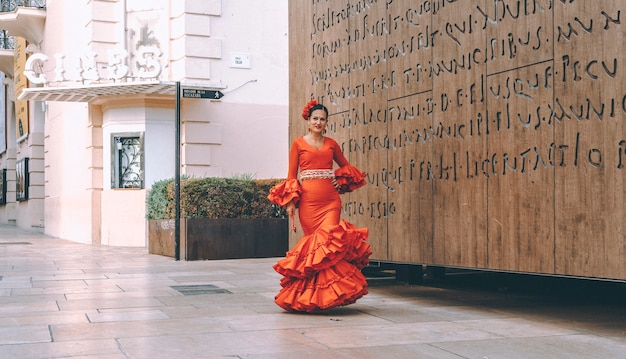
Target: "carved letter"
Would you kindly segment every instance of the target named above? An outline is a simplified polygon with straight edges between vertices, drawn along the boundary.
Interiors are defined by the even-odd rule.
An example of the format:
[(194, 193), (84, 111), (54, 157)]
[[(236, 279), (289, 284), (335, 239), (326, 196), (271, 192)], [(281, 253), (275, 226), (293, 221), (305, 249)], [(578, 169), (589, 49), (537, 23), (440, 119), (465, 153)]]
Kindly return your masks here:
[[(31, 82), (35, 84), (44, 84), (47, 82), (42, 70), (43, 64), (45, 62), (48, 60), (48, 56), (42, 53), (36, 53), (31, 55), (30, 55), (25, 64), (24, 74), (28, 79)], [(35, 65), (39, 65), (37, 72), (35, 69)]]

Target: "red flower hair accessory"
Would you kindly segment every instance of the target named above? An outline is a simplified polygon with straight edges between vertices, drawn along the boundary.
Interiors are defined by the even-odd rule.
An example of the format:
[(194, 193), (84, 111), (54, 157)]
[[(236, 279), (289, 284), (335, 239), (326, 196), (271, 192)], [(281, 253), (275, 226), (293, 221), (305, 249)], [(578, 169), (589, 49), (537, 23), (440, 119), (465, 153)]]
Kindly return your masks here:
[(314, 106), (318, 104), (317, 100), (313, 99), (307, 103), (303, 109), (302, 116), (304, 120), (308, 120), (310, 115), (310, 111)]

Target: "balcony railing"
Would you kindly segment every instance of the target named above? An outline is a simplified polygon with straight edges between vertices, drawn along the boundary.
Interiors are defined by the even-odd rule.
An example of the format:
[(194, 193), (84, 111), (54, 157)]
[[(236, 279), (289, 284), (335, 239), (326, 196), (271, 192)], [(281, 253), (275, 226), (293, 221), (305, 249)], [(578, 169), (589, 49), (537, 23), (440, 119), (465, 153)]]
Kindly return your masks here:
[(14, 11), (18, 7), (22, 6), (23, 7), (29, 7), (42, 9), (46, 8), (46, 0), (0, 0), (0, 12), (10, 12)]
[(6, 30), (0, 30), (0, 50), (13, 50), (14, 48), (14, 37), (12, 36), (8, 36)]

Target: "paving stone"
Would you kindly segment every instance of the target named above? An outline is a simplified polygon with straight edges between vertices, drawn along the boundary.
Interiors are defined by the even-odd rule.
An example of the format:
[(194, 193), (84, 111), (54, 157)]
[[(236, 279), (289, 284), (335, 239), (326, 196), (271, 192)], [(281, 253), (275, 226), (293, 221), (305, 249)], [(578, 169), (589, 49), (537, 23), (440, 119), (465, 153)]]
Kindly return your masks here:
[(287, 313), (272, 302), (280, 287), (280, 276), (271, 269), (277, 258), (198, 261), (188, 262), (147, 253), (147, 248), (123, 248), (80, 244), (24, 231), (8, 225), (0, 225), (0, 242), (12, 243), (0, 247), (0, 356), (10, 358), (185, 358), (312, 359), (377, 358), (474, 359), (513, 358), (623, 359), (626, 352), (626, 312), (624, 283), (586, 283), (577, 290), (577, 281), (564, 281), (488, 273), (459, 274), (419, 285), (400, 284), (392, 277), (371, 277), (369, 293), (355, 304), (318, 314)]

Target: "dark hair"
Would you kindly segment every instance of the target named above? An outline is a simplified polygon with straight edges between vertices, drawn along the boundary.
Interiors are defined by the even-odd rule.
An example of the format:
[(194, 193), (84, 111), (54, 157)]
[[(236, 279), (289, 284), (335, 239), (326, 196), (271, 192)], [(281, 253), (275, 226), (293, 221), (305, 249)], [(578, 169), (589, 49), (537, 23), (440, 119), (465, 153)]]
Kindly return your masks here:
[(316, 104), (309, 109), (308, 114), (309, 119), (313, 111), (318, 110), (323, 110), (326, 114), (327, 118), (329, 114), (329, 113), (327, 108), (324, 105), (320, 104)]

